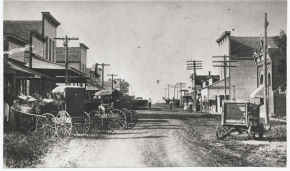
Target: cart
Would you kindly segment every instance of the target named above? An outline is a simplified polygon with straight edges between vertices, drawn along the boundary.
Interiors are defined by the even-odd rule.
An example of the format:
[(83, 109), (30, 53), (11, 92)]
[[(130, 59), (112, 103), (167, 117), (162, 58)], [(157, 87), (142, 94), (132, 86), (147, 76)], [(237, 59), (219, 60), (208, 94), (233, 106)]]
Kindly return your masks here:
[(127, 109), (126, 107), (131, 108), (130, 104), (126, 103), (127, 99), (123, 96), (121, 92), (119, 92), (116, 90), (113, 91), (109, 90), (102, 90), (100, 91), (95, 93), (95, 97), (101, 102), (96, 104), (98, 104), (98, 105), (102, 104), (102, 109), (99, 108), (95, 110), (90, 112), (94, 124), (93, 129), (97, 128), (98, 129), (107, 131), (111, 132), (117, 129), (125, 129), (132, 128), (135, 124), (137, 120), (136, 117), (135, 111)]
[(62, 94), (64, 98), (64, 110), (59, 110), (55, 118), (51, 118), (52, 122), (55, 123), (56, 130), (58, 131), (58, 135), (68, 136), (73, 135), (82, 135), (87, 134), (90, 128), (91, 123), (90, 118), (90, 114), (84, 111), (85, 92), (85, 88), (81, 87), (73, 86), (60, 86), (51, 91), (55, 94)]
[(239, 134), (243, 133), (247, 133), (250, 139), (251, 138), (262, 137), (264, 133), (264, 126), (262, 122), (261, 121), (259, 113), (259, 106), (245, 101), (224, 101), (223, 106), (223, 112), (221, 116), (221, 124), (217, 126), (216, 133), (217, 140), (218, 139), (222, 139), (229, 135), (233, 132), (238, 132)]

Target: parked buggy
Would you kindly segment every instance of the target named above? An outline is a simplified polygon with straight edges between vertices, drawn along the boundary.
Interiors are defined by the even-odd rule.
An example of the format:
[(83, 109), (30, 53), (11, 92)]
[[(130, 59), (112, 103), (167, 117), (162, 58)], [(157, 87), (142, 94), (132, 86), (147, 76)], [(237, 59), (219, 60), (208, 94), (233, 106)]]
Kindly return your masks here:
[(120, 92), (116, 90), (113, 91), (109, 90), (102, 90), (96, 93), (95, 94), (95, 103), (98, 108), (90, 111), (93, 121), (94, 125), (97, 125), (97, 128), (103, 130), (112, 131), (116, 129), (126, 129), (134, 127), (137, 121), (136, 115), (135, 111), (131, 110), (131, 106), (132, 104), (130, 100)]
[(222, 139), (229, 135), (233, 132), (243, 133), (247, 133), (250, 138), (262, 137), (264, 133), (264, 126), (262, 122), (261, 121), (259, 113), (259, 107), (258, 105), (247, 102), (238, 101), (225, 101), (223, 104), (223, 112), (221, 116), (221, 125), (218, 125), (216, 131), (216, 135), (217, 139)]

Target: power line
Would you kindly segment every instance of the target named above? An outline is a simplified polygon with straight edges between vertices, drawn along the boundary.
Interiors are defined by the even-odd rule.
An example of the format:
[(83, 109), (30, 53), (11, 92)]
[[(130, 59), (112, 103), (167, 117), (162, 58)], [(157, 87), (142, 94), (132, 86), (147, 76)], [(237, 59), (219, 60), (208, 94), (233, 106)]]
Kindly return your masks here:
[(113, 90), (114, 86), (113, 88), (114, 77), (118, 75), (116, 74), (108, 74), (109, 77), (110, 75), (112, 80), (111, 84), (112, 92)]
[(227, 87), (226, 80), (227, 75), (226, 71), (228, 67), (229, 69), (229, 97), (231, 93), (230, 91), (231, 87), (230, 67), (231, 68), (237, 67), (231, 64), (237, 62), (238, 62), (240, 61), (234, 60), (226, 59), (231, 57), (225, 55), (223, 56), (213, 56), (213, 58), (223, 58), (223, 60), (214, 60), (213, 63), (218, 64), (220, 65), (212, 65), (215, 67), (222, 67), (224, 70), (224, 92), (225, 90), (224, 94), (225, 100), (226, 98), (226, 85)]
[(194, 90), (193, 97), (194, 102), (193, 104), (194, 112), (196, 109), (196, 96), (197, 92), (196, 87), (196, 76), (197, 70), (203, 69), (202, 64), (203, 61), (199, 60), (190, 60), (186, 61), (187, 63), (187, 70), (191, 70), (193, 72), (192, 75), (192, 89)]
[(62, 40), (63, 42), (63, 44), (65, 48), (65, 84), (68, 85), (69, 83), (69, 79), (68, 68), (69, 62), (68, 57), (69, 59), (68, 52), (69, 54), (68, 45), (69, 41), (74, 40), (79, 40), (78, 38), (74, 37), (69, 37), (66, 35), (65, 37), (61, 38), (53, 38), (56, 40)]
[(100, 65), (102, 66), (102, 88), (104, 88), (104, 69), (106, 66), (110, 66), (110, 64), (100, 63), (102, 64), (96, 63), (96, 67), (97, 69), (99, 64)]

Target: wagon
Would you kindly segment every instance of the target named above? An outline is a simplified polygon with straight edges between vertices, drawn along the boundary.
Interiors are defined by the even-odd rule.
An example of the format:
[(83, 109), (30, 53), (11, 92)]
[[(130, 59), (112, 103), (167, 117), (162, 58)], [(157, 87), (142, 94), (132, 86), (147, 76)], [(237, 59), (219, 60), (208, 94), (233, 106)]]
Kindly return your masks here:
[(135, 124), (137, 120), (135, 116), (136, 116), (135, 112), (129, 109), (131, 109), (130, 101), (120, 92), (116, 90), (113, 91), (109, 90), (102, 90), (100, 91), (95, 93), (95, 95), (100, 103), (98, 105), (102, 104), (103, 109), (98, 109), (89, 113), (93, 113), (92, 117), (94, 125), (96, 125), (100, 129), (114, 130), (115, 129), (125, 129), (132, 128)]
[(70, 135), (87, 134), (90, 128), (91, 123), (90, 118), (90, 114), (86, 112), (85, 112), (84, 108), (85, 94), (85, 88), (81, 87), (73, 86), (60, 86), (51, 91), (55, 94), (59, 94), (63, 95), (64, 99), (64, 109), (59, 111), (58, 112), (56, 116), (56, 117), (50, 119), (55, 123), (55, 124), (58, 131), (60, 135)]
[(264, 126), (262, 122), (261, 121), (259, 111), (259, 106), (245, 101), (224, 101), (223, 106), (223, 112), (221, 116), (221, 124), (217, 126), (216, 133), (217, 140), (218, 139), (222, 139), (229, 135), (233, 132), (243, 133), (247, 133), (250, 138), (262, 137), (264, 133)]

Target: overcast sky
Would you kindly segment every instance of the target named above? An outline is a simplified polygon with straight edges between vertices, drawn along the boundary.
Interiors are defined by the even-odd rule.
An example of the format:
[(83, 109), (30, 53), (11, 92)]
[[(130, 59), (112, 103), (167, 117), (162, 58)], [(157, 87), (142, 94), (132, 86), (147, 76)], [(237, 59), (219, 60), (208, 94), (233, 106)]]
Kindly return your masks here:
[[(269, 35), (275, 35), (279, 33), (281, 29), (286, 30), (287, 12), (287, 6), (286, 1), (264, 1), (264, 0), (232, 2), (224, 1), (215, 2), (211, 1), (205, 2), (178, 2), (171, 0), (164, 2), (102, 2), (86, 1), (88, 2), (67, 1), (59, 2), (55, 1), (29, 2), (13, 1), (9, 0), (4, 3), (4, 19), (15, 20), (41, 20), (41, 11), (49, 11), (61, 24), (58, 29), (58, 36), (69, 35), (67, 36), (79, 37), (80, 41), (89, 46), (87, 64), (89, 66), (96, 62), (104, 62), (112, 65), (105, 70), (106, 74), (115, 73), (120, 77), (129, 81), (136, 96), (150, 97), (155, 101), (161, 99), (165, 94), (165, 90), (166, 84), (174, 84), (177, 82), (189, 82), (189, 72), (185, 69), (186, 59), (195, 59), (204, 61), (204, 70), (197, 72), (200, 74), (207, 74), (208, 70), (215, 71), (211, 62), (211, 56), (216, 55), (222, 55), (220, 50), (215, 41), (225, 30), (236, 29), (232, 34), (238, 36), (258, 36), (262, 35), (263, 31), (264, 12), (268, 12), (269, 26)], [(160, 80), (160, 84), (156, 84), (156, 80)]]

